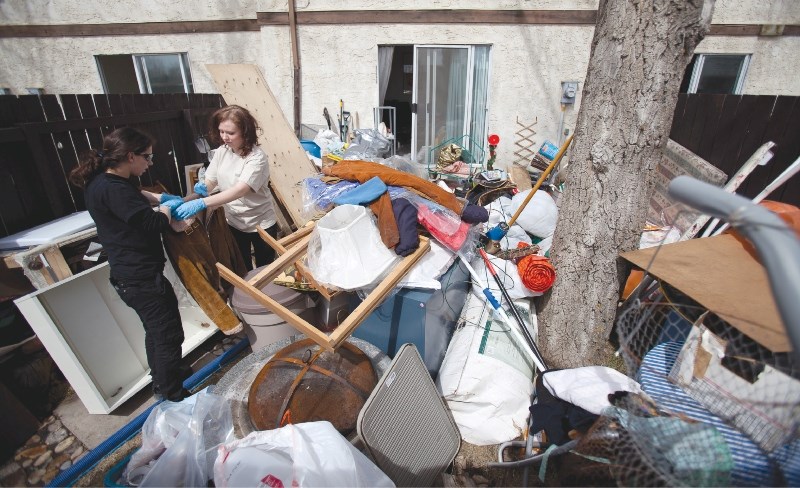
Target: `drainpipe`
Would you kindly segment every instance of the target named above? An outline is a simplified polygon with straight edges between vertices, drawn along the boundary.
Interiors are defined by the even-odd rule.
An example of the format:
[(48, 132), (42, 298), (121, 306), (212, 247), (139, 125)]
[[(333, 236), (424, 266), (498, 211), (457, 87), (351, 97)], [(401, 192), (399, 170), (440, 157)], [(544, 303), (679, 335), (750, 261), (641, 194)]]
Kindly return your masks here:
[(289, 14), (289, 25), (291, 38), (293, 70), (293, 87), (294, 129), (297, 137), (301, 138), (301, 120), (300, 116), (301, 108), (301, 91), (300, 76), (301, 72), (298, 48), (297, 30), (295, 0), (288, 0)]

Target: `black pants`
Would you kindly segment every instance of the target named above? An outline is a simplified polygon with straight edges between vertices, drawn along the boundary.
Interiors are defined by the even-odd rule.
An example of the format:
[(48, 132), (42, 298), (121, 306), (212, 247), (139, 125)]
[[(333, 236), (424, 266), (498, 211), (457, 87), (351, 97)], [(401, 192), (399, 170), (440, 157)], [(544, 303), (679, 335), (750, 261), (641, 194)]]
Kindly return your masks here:
[[(275, 258), (275, 252), (260, 236), (257, 232), (244, 232), (229, 226), (230, 229), (244, 260), (247, 271), (253, 270), (252, 255), (255, 255), (255, 263), (256, 267), (264, 266), (272, 262)], [(269, 235), (277, 239), (278, 226), (276, 224), (265, 230)], [(253, 250), (251, 253), (251, 244)]]
[(145, 330), (145, 347), (148, 364), (150, 368), (155, 390), (167, 398), (181, 394), (183, 377), (181, 367), (182, 352), (181, 348), (184, 338), (184, 334), (177, 299), (172, 286), (162, 273), (153, 278), (144, 280), (119, 280), (112, 277), (110, 281), (122, 300), (138, 314)]

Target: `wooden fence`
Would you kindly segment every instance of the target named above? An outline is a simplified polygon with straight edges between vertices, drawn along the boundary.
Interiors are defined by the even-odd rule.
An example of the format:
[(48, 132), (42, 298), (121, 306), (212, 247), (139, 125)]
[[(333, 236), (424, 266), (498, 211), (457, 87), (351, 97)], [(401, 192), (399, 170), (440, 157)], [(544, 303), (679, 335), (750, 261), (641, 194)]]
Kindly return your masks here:
[[(100, 147), (103, 135), (120, 126), (131, 125), (145, 130), (156, 137), (154, 165), (141, 179), (142, 185), (164, 184), (171, 193), (185, 193), (184, 166), (205, 161), (205, 156), (198, 151), (194, 143), (198, 136), (207, 132), (207, 120), (211, 112), (226, 103), (219, 94), (115, 95), (0, 95), (0, 238), (84, 209), (82, 192), (67, 182), (66, 176), (77, 163), (79, 155), (88, 149)], [(677, 103), (670, 137), (724, 171), (730, 177), (752, 153), (766, 141), (776, 142), (775, 155), (767, 166), (757, 168), (740, 188), (739, 193), (752, 198), (800, 155), (800, 97), (777, 96), (691, 95), (681, 94)], [(767, 198), (800, 206), (800, 176), (796, 176)]]
[[(677, 104), (671, 130), (671, 138), (723, 171), (730, 177), (764, 142), (771, 141), (775, 143), (773, 159), (765, 166), (759, 167), (750, 175), (736, 193), (753, 198), (800, 156), (800, 97), (757, 95), (680, 94)], [(766, 198), (800, 206), (800, 176), (798, 174)]]
[(131, 126), (145, 130), (157, 139), (154, 149), (154, 164), (139, 181), (147, 187), (160, 181), (172, 193), (181, 194), (185, 192), (184, 166), (206, 161), (194, 143), (199, 135), (207, 133), (207, 122), (211, 113), (225, 103), (219, 94), (120, 95), (86, 94), (82, 95), (0, 95), (0, 238), (85, 209), (82, 191), (68, 183), (67, 176), (84, 151), (101, 147), (103, 136), (118, 127)]

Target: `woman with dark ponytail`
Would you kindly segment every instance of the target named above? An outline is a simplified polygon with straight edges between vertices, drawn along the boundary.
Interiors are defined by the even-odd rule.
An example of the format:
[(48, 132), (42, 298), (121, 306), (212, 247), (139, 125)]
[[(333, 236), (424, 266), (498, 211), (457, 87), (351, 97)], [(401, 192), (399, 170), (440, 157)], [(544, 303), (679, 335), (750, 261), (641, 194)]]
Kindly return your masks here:
[(86, 206), (96, 225), (98, 238), (107, 253), (110, 269), (110, 281), (122, 300), (139, 315), (145, 330), (145, 348), (153, 382), (154, 393), (159, 397), (178, 402), (190, 394), (182, 387), (181, 348), (184, 337), (177, 299), (170, 283), (163, 275), (165, 260), (160, 234), (170, 228), (172, 209), (183, 203), (181, 197), (138, 190), (129, 179), (140, 176), (152, 165), (154, 138), (139, 130), (127, 127), (115, 130), (104, 138), (102, 149), (91, 151), (84, 155), (79, 165), (71, 171), (69, 178), (72, 183), (84, 189)]

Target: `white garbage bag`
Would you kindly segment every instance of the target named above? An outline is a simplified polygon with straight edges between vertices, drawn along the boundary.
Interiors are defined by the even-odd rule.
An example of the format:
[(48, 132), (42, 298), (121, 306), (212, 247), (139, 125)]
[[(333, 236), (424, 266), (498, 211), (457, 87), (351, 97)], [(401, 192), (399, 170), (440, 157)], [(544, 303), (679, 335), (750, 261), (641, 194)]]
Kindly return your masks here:
[(272, 430), (252, 432), (244, 438), (220, 446), (214, 469), (214, 483), (216, 487), (254, 487), (258, 486), (279, 487), (394, 487), (393, 482), (371, 461), (348, 441), (327, 420), (297, 424), (291, 424)]

